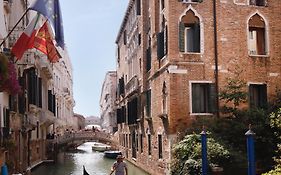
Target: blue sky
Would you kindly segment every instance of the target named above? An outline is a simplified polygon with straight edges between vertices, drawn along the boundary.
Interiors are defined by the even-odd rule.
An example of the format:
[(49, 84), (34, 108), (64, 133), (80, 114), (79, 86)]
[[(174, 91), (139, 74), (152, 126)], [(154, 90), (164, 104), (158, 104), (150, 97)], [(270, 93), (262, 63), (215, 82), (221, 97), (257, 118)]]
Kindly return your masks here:
[(116, 49), (115, 44), (115, 40), (125, 13), (129, 0), (69, 0), (60, 0), (64, 26), (65, 42), (69, 52), (73, 68), (74, 80), (73, 88), (76, 105), (74, 108), (74, 112), (84, 115), (85, 117), (93, 115), (98, 117), (100, 114), (99, 103), (102, 85), (106, 72), (112, 70), (116, 70), (115, 51)]

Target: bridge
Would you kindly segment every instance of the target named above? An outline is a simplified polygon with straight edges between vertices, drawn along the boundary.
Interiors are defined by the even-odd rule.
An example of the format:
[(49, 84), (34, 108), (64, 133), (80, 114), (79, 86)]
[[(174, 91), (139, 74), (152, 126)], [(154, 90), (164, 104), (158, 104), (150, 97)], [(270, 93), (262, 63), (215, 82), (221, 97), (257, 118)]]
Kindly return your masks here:
[(53, 142), (57, 143), (59, 145), (70, 143), (76, 141), (97, 141), (105, 143), (109, 142), (110, 143), (112, 142), (112, 138), (111, 134), (103, 132), (96, 132), (88, 131), (85, 131), (81, 132), (67, 133), (62, 136), (58, 136), (55, 138), (54, 138)]
[(47, 151), (49, 155), (53, 155), (50, 153), (56, 154), (59, 150), (64, 149), (72, 148), (72, 149), (77, 147), (85, 142), (90, 141), (96, 141), (108, 144), (112, 146), (114, 150), (114, 147), (115, 149), (117, 145), (113, 140), (113, 135), (109, 134), (110, 133), (100, 132), (87, 131), (83, 131), (81, 132), (65, 133), (65, 134), (61, 136), (57, 136), (53, 139), (48, 139), (47, 141), (48, 145), (47, 147)]

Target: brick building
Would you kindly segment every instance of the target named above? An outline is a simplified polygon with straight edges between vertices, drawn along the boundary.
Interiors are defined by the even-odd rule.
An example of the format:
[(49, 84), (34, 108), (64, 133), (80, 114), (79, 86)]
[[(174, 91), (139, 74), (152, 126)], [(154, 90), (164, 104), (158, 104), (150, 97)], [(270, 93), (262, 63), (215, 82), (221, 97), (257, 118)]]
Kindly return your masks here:
[(192, 121), (199, 116), (206, 117), (219, 116), (218, 107), (222, 104), (217, 95), (226, 85), (227, 78), (234, 77), (239, 70), (239, 77), (248, 84), (243, 89), (249, 93), (248, 102), (243, 105), (247, 107), (262, 107), (275, 95), (276, 90), (280, 90), (280, 63), (281, 51), (280, 25), (281, 16), (279, 12), (281, 5), (277, 1), (269, 0), (219, 0), (215, 1), (203, 0), (180, 0), (176, 1), (160, 0), (130, 0), (128, 7), (116, 40), (117, 48), (117, 118), (120, 147), (128, 159), (152, 174), (169, 174), (170, 152), (171, 146), (175, 141), (177, 133), (188, 127)]

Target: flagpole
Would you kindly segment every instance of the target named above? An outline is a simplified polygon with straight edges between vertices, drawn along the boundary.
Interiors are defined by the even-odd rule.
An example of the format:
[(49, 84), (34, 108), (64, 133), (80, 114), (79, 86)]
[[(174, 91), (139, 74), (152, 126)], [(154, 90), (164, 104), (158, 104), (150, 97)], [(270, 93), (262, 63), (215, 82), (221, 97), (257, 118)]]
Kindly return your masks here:
[(28, 8), (22, 16), (17, 22), (11, 30), (3, 40), (0, 45), (0, 48), (4, 43), (14, 30), (20, 22), (25, 16), (29, 10)]

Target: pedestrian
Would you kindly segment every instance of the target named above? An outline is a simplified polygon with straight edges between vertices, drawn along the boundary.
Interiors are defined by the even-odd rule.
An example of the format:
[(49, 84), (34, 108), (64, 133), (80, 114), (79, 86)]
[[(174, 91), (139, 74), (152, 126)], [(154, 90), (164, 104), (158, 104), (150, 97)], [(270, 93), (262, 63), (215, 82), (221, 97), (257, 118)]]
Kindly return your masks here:
[(115, 170), (115, 175), (128, 175), (128, 173), (127, 164), (124, 162), (123, 161), (124, 157), (122, 155), (118, 155), (117, 157), (117, 161), (115, 161), (111, 169), (111, 171), (110, 175), (112, 175)]

